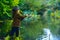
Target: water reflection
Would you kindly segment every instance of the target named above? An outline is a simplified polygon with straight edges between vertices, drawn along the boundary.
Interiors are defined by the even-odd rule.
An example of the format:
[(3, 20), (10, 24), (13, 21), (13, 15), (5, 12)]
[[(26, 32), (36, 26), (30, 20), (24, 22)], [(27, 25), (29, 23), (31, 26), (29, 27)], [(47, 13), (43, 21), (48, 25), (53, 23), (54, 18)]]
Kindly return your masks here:
[(51, 33), (50, 29), (46, 28), (42, 29), (44, 30), (44, 35), (43, 35), (39, 38), (35, 39), (38, 40), (59, 40), (59, 38)]

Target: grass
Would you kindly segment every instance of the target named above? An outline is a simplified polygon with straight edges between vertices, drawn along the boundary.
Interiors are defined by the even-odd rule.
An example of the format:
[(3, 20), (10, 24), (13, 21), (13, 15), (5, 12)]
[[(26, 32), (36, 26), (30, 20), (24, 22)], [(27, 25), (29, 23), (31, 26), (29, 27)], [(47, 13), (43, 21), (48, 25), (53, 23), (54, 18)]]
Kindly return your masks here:
[[(13, 39), (18, 40), (24, 40), (20, 37), (16, 37)], [(9, 40), (10, 37), (8, 35), (5, 39), (5, 40)]]

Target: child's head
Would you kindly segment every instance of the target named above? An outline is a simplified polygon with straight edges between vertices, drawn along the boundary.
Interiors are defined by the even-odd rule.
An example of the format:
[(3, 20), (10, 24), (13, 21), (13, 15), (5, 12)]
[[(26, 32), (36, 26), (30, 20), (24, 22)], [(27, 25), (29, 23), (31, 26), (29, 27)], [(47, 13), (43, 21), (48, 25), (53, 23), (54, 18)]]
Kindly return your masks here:
[(12, 10), (12, 13), (19, 13), (19, 7), (18, 6), (14, 6)]

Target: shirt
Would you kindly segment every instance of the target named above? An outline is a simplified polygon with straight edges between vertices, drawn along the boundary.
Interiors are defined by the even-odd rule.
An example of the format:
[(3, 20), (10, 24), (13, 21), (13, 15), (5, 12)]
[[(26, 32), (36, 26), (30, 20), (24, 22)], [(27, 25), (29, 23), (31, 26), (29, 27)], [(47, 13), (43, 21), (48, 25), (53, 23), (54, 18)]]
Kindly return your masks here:
[(19, 27), (21, 23), (21, 21), (26, 17), (19, 14), (14, 14), (13, 19), (12, 26), (15, 27)]

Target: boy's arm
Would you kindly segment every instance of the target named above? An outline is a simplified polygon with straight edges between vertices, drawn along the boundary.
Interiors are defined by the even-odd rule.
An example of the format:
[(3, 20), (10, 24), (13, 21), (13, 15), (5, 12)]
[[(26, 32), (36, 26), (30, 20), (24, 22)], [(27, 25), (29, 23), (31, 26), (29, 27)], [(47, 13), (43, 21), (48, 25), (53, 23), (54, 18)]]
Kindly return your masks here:
[(24, 16), (21, 14), (16, 15), (18, 16), (18, 19), (22, 20), (27, 16)]

